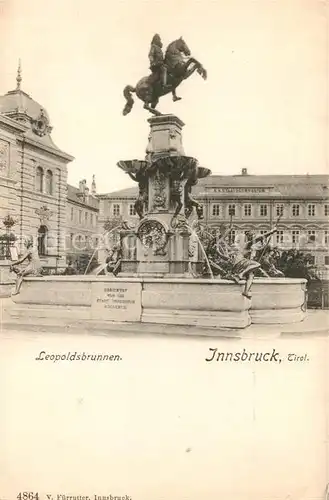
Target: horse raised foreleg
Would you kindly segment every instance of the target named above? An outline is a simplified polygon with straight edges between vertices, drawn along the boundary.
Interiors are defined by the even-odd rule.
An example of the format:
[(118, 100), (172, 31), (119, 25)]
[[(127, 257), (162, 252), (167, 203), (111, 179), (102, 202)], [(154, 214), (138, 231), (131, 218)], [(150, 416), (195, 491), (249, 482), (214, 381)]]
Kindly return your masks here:
[[(184, 79), (188, 78), (190, 76), (197, 70), (197, 71), (205, 80), (207, 77), (207, 72), (200, 62), (196, 60), (196, 59), (192, 57), (185, 63), (185, 74)], [(189, 68), (192, 63), (194, 65), (190, 68)]]

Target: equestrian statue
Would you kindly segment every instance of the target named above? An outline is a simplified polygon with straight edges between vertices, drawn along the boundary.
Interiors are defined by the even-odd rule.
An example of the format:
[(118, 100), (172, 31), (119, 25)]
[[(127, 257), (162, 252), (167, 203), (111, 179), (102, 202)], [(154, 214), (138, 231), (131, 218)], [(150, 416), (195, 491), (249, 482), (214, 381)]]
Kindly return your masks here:
[(200, 62), (191, 56), (190, 50), (182, 37), (170, 43), (164, 55), (162, 49), (163, 45), (160, 36), (157, 34), (153, 36), (149, 53), (149, 58), (151, 75), (141, 78), (135, 88), (128, 84), (124, 89), (123, 94), (127, 102), (123, 111), (123, 115), (127, 115), (132, 109), (134, 101), (131, 93), (136, 93), (137, 97), (144, 102), (144, 108), (155, 115), (162, 115), (159, 111), (155, 109), (159, 101), (159, 98), (171, 92), (173, 97), (173, 101), (181, 100), (176, 93), (176, 88), (196, 71), (205, 79), (207, 78), (207, 72)]

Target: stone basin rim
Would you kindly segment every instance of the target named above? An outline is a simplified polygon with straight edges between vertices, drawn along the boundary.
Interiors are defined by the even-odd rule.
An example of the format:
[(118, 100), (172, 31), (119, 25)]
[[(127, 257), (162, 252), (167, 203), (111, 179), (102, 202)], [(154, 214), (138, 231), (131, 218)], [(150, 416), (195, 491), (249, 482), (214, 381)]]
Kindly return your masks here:
[[(71, 276), (60, 276), (28, 277), (24, 278), (24, 282), (33, 282), (37, 281), (44, 282), (55, 281), (82, 282), (110, 282), (125, 283), (134, 282), (157, 283), (179, 283), (204, 284), (217, 285), (221, 284), (228, 285), (236, 285), (236, 283), (230, 280), (221, 279), (193, 278), (168, 278), (128, 277), (113, 277), (86, 275), (75, 275)], [(254, 283), (265, 285), (280, 284), (290, 285), (288, 284), (306, 283), (308, 281), (303, 278), (255, 278)], [(239, 284), (244, 284), (246, 280), (240, 280)]]

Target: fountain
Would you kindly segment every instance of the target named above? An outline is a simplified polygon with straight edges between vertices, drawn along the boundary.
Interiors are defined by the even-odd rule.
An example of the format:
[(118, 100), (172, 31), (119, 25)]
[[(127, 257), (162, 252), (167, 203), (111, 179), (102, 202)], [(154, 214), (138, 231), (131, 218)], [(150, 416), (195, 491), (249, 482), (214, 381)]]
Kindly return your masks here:
[[(12, 319), (18, 321), (29, 317), (34, 324), (45, 324), (60, 323), (66, 326), (83, 324), (84, 328), (94, 328), (111, 329), (113, 324), (142, 323), (196, 327), (189, 332), (214, 335), (222, 328), (247, 328), (250, 324), (291, 323), (301, 321), (305, 314), (302, 307), (305, 297), (305, 280), (281, 278), (255, 279), (252, 288), (252, 299), (242, 296), (245, 280), (236, 282), (226, 279), (213, 278), (207, 257), (196, 232), (188, 221), (193, 209), (201, 219), (202, 207), (192, 198), (192, 189), (199, 179), (210, 174), (210, 170), (200, 167), (196, 159), (185, 155), (182, 142), (183, 121), (173, 115), (162, 115), (149, 118), (150, 132), (145, 160), (118, 161), (118, 167), (124, 170), (139, 185), (139, 194), (134, 207), (141, 220), (133, 230), (127, 226), (119, 230), (121, 269), (118, 275), (49, 276), (41, 278), (33, 277), (24, 279), (21, 293), (13, 298), (15, 305), (10, 312)], [(211, 278), (203, 278), (201, 273), (206, 262)]]
[[(206, 80), (207, 72), (200, 62), (193, 57), (182, 36), (169, 45), (163, 58), (159, 43), (156, 51), (150, 50), (152, 74), (141, 79), (135, 86), (127, 85), (123, 91), (126, 102), (122, 115), (130, 113), (134, 104), (133, 93), (144, 102), (144, 108), (155, 116), (149, 117), (150, 131), (145, 159), (120, 160), (117, 165), (138, 184), (139, 194), (134, 206), (140, 220), (136, 228), (123, 227), (120, 231), (120, 272), (103, 276), (99, 275), (31, 277), (24, 280), (20, 294), (12, 298), (16, 305), (10, 309), (11, 321), (17, 322), (30, 320), (33, 325), (77, 326), (86, 329), (111, 329), (127, 323), (153, 324), (152, 331), (158, 331), (154, 325), (162, 325), (161, 331), (168, 331), (168, 325), (174, 325), (173, 333), (179, 333), (178, 325), (184, 326), (184, 333), (217, 335), (220, 328), (246, 328), (252, 323), (290, 323), (301, 321), (305, 314), (302, 308), (305, 298), (305, 280), (280, 278), (256, 279), (252, 285), (253, 295), (244, 292), (245, 280), (214, 279), (209, 261), (196, 232), (188, 221), (193, 211), (202, 219), (202, 207), (192, 196), (192, 190), (200, 178), (206, 177), (212, 172), (200, 166), (195, 158), (185, 155), (182, 139), (183, 122), (174, 115), (160, 113), (156, 108), (160, 98), (168, 92), (172, 92), (174, 102), (179, 100), (175, 89), (195, 72)], [(166, 86), (157, 70), (165, 63), (168, 72)], [(210, 279), (201, 276), (205, 263), (208, 267)], [(152, 59), (155, 52), (159, 57), (158, 62)], [(159, 39), (158, 34), (153, 40)]]

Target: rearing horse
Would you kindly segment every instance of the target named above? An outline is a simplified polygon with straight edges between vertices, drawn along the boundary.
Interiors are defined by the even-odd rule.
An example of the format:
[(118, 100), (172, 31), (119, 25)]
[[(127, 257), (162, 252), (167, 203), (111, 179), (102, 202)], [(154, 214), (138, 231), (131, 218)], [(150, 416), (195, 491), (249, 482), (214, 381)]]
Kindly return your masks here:
[(159, 101), (159, 98), (172, 91), (174, 101), (179, 100), (175, 91), (182, 81), (190, 77), (196, 70), (205, 80), (207, 77), (207, 72), (200, 63), (195, 58), (190, 57), (191, 53), (190, 50), (181, 36), (180, 38), (170, 43), (166, 50), (165, 59), (165, 64), (167, 67), (167, 87), (165, 90), (159, 81), (154, 82), (154, 75), (141, 78), (135, 87), (128, 85), (124, 89), (123, 94), (127, 101), (123, 111), (123, 115), (127, 115), (132, 109), (134, 102), (131, 93), (136, 93), (137, 97), (144, 102), (144, 109), (146, 109), (155, 115), (161, 115), (161, 113), (155, 109)]

